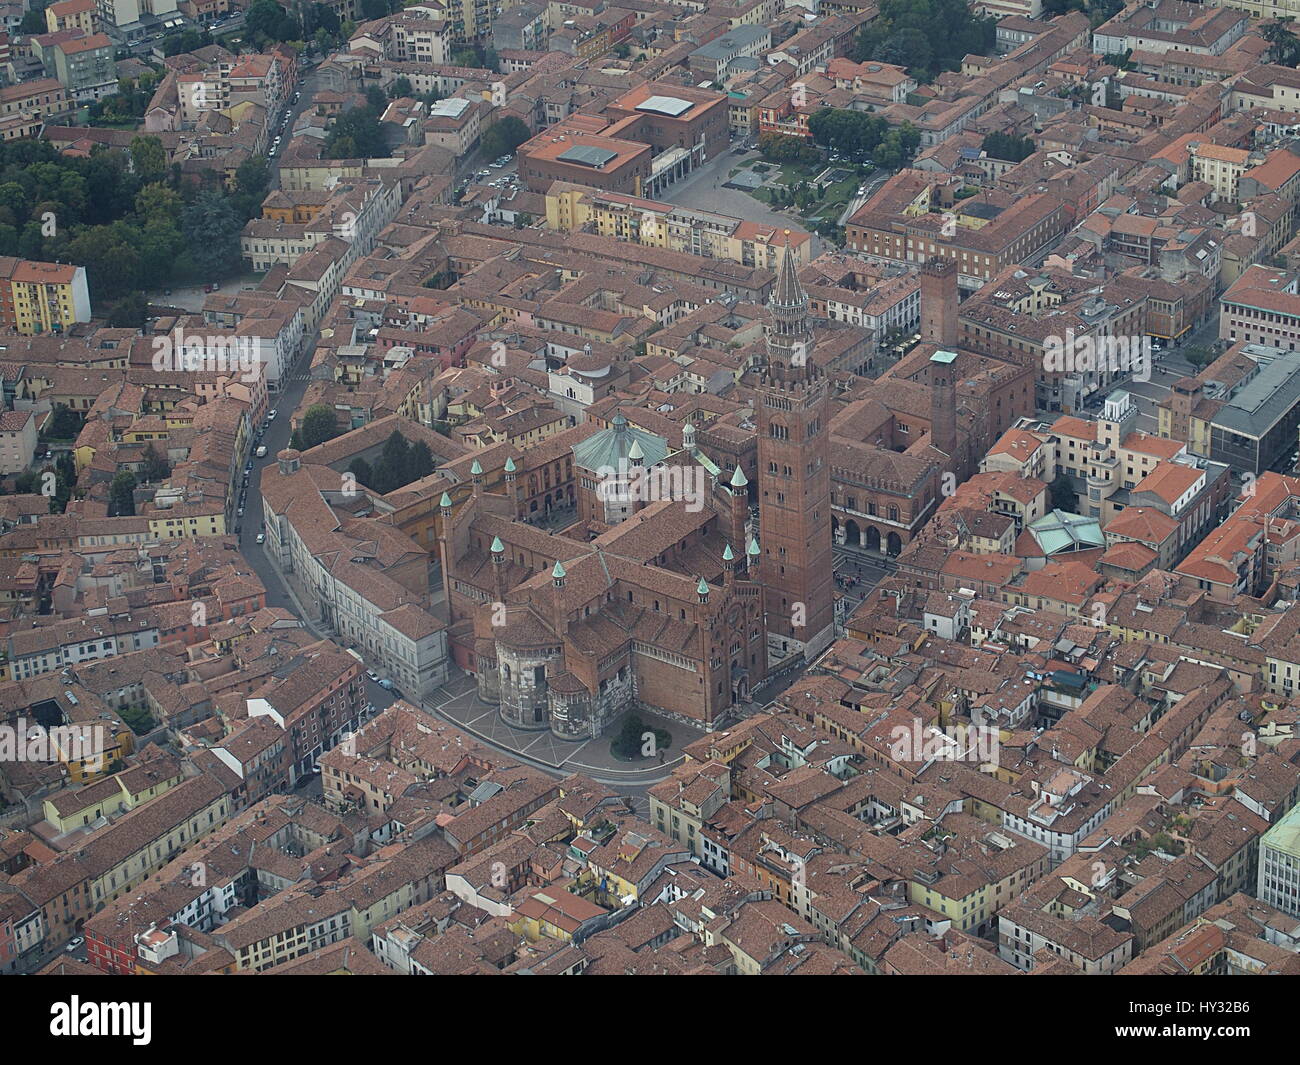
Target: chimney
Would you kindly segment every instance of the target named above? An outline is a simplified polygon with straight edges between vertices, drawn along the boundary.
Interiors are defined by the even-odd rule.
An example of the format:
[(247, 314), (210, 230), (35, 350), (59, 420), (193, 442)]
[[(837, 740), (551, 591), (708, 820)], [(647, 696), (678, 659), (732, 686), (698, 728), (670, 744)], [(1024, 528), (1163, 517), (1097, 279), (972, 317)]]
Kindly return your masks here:
[(920, 328), (921, 340), (948, 349), (955, 348), (957, 341), (958, 313), (958, 269), (955, 261), (939, 257), (929, 259), (920, 269)]

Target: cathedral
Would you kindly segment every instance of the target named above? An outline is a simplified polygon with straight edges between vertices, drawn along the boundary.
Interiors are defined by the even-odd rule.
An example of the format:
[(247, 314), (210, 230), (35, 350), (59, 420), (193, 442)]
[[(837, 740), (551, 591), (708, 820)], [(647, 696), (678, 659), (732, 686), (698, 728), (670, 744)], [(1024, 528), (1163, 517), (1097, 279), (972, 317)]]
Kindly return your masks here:
[[(758, 478), (753, 487), (740, 469), (720, 470), (689, 445), (673, 453), (662, 438), (631, 427), (620, 417), (593, 434), (588, 426), (571, 448), (581, 522), (556, 533), (527, 522), (513, 459), (506, 458), (503, 482), (490, 492), (478, 461), (470, 467), (471, 491), (456, 505), (444, 494), (439, 546), (451, 637), (461, 660), (476, 676), (479, 697), (498, 706), (503, 722), (575, 741), (597, 737), (625, 708), (642, 707), (708, 729), (765, 680), (772, 666), (812, 657), (829, 645), (835, 631), (831, 537), (828, 384), (812, 359), (809, 302), (797, 275), (794, 255), (785, 253), (769, 305), (764, 356), (754, 368), (758, 441)], [(751, 500), (759, 503), (757, 530), (750, 517)]]

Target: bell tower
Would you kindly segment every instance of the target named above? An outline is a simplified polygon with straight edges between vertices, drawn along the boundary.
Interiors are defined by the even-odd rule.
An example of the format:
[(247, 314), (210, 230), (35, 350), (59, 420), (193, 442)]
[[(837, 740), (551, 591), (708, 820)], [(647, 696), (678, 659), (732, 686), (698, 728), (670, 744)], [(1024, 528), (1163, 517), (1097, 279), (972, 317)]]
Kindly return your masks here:
[(813, 336), (808, 323), (809, 300), (799, 279), (787, 232), (777, 282), (770, 300), (764, 359), (758, 370), (756, 393), (758, 440), (759, 538), (769, 661), (772, 666), (800, 652), (809, 660), (829, 644), (834, 637), (834, 604), (830, 490), (828, 387), (824, 372), (812, 361)]

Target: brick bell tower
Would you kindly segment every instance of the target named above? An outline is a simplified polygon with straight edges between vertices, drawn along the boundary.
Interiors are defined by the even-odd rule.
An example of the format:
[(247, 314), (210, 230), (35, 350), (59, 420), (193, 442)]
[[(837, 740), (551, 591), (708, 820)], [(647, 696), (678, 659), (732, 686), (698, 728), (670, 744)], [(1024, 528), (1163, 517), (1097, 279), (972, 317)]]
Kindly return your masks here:
[(770, 299), (764, 361), (758, 368), (756, 392), (758, 431), (759, 546), (770, 666), (802, 652), (809, 661), (834, 638), (834, 599), (830, 495), (828, 387), (824, 373), (812, 360), (813, 337), (807, 321), (809, 300), (799, 280), (787, 233), (776, 286)]

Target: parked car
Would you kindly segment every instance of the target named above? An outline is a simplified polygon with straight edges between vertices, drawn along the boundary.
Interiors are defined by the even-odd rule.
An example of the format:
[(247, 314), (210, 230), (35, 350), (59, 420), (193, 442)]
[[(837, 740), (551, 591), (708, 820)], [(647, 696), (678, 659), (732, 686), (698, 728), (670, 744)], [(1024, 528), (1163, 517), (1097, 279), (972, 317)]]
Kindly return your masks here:
[(67, 953), (74, 953), (84, 942), (84, 937), (78, 936), (70, 940), (70, 941), (65, 949)]
[(380, 683), (379, 675), (374, 670), (366, 670), (366, 675), (369, 680), (375, 683)]
[(270, 409), (267, 420), (268, 422), (272, 421), (276, 418), (278, 413), (278, 409)]
[(391, 692), (396, 692), (392, 681), (386, 678), (376, 680), (379, 686)]
[(258, 533), (255, 542), (258, 544), (263, 544), (265, 541), (265, 533)]

